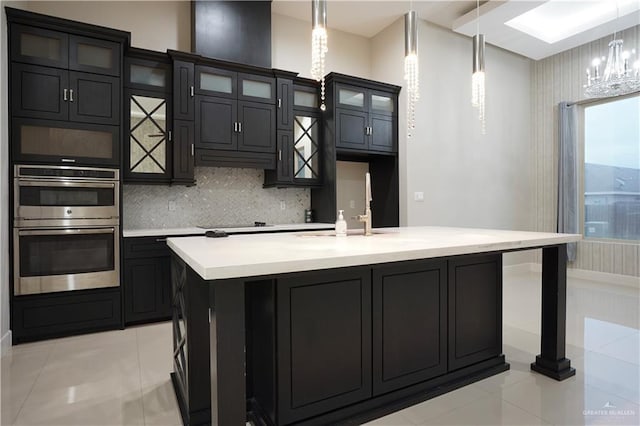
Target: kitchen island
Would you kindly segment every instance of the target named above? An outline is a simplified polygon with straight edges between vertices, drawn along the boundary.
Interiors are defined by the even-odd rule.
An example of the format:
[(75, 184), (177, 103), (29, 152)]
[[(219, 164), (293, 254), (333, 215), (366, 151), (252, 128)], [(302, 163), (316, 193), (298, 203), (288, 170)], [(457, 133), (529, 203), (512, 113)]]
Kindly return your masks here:
[(356, 235), (337, 238), (326, 231), (213, 238), (198, 237), (170, 238), (174, 300), (174, 369), (172, 379), (185, 424), (242, 425), (248, 417), (257, 424), (357, 424), (436, 396), (508, 369), (502, 350), (502, 252), (543, 248), (541, 352), (530, 368), (560, 381), (576, 373), (565, 356), (566, 244), (581, 239), (579, 235), (476, 229), (431, 227), (377, 228), (372, 236)]

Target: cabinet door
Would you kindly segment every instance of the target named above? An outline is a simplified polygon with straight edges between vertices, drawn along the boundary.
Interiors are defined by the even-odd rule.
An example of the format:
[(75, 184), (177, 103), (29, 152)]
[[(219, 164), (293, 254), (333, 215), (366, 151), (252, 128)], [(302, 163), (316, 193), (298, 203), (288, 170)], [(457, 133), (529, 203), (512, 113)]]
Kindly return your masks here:
[(194, 124), (192, 121), (174, 120), (173, 135), (173, 181), (177, 183), (193, 183), (194, 179)]
[(277, 281), (277, 297), (278, 403), (279, 423), (287, 424), (351, 404), (371, 397), (371, 274), (369, 268), (351, 268), (344, 270), (294, 274)]
[(357, 111), (368, 112), (369, 108), (369, 98), (367, 90), (359, 87), (341, 84), (336, 84), (335, 91), (335, 105), (337, 108), (348, 109)]
[(173, 82), (174, 112), (174, 118), (177, 120), (194, 120), (194, 97), (195, 93), (194, 78), (194, 64), (186, 61), (174, 61)]
[(293, 111), (294, 93), (292, 80), (279, 78), (276, 80), (277, 98), (277, 129), (282, 130), (292, 130), (293, 126)]
[(147, 60), (134, 57), (125, 57), (125, 66), (124, 87), (133, 88), (144, 90), (160, 91), (162, 92), (171, 93), (172, 89), (171, 74), (171, 67), (170, 63), (166, 62)]
[(239, 129), (237, 113), (237, 101), (230, 99), (197, 95), (196, 100), (196, 133), (195, 138), (197, 147), (207, 149), (236, 150), (238, 146), (236, 129)]
[(241, 151), (271, 153), (275, 153), (276, 149), (275, 114), (276, 116), (275, 105), (271, 105), (252, 102), (238, 101), (238, 122), (239, 126), (237, 142), (237, 149)]
[(69, 61), (68, 54), (68, 35), (65, 33), (17, 24), (11, 24), (11, 61), (61, 68), (68, 68)]
[(12, 64), (12, 97), (12, 115), (18, 117), (42, 118), (56, 120), (68, 120), (68, 97), (69, 93), (68, 86), (68, 72), (59, 69), (32, 65)]
[(320, 156), (321, 142), (320, 129), (321, 115), (306, 112), (301, 114), (296, 112), (294, 116), (294, 135), (292, 151), (293, 179), (298, 183), (315, 183), (319, 182), (321, 177), (320, 170), (321, 165)]
[(71, 35), (69, 38), (69, 69), (79, 71), (116, 76), (121, 76), (121, 45), (115, 42)]
[(124, 265), (124, 291), (125, 323), (129, 324), (135, 322), (166, 319), (170, 317), (169, 299), (170, 283), (169, 257), (160, 258), (126, 259)]
[(116, 125), (120, 124), (120, 79), (118, 78), (93, 74), (74, 72), (69, 72), (69, 119), (73, 121), (80, 122), (100, 124), (111, 124)]
[(261, 76), (249, 74), (239, 73), (237, 77), (238, 93), (238, 100), (258, 102), (267, 103), (272, 105), (275, 104), (276, 92), (276, 82), (274, 78), (265, 76)]
[(447, 317), (445, 308), (447, 301), (446, 261), (435, 261), (417, 261), (410, 264), (374, 267), (373, 273), (373, 395), (378, 395), (427, 380), (447, 372)]
[(277, 148), (278, 152), (277, 171), (277, 180), (280, 182), (292, 182), (293, 172), (291, 151), (292, 153), (293, 139), (293, 132), (289, 131), (277, 130)]
[(370, 125), (369, 150), (373, 151), (392, 152), (397, 152), (397, 131), (396, 126), (397, 120), (392, 116), (374, 114), (370, 114)]
[(124, 181), (169, 181), (171, 174), (170, 161), (169, 137), (170, 109), (168, 105), (167, 95), (161, 93), (136, 90), (125, 90), (125, 134)]
[(363, 150), (368, 150), (368, 138), (367, 134), (368, 118), (368, 113), (351, 110), (336, 109), (336, 148), (343, 148)]
[(369, 112), (374, 114), (389, 115), (397, 115), (396, 95), (395, 95), (380, 91), (374, 91), (372, 90), (368, 92), (369, 99)]
[(237, 99), (237, 73), (232, 71), (199, 65), (195, 67), (195, 90), (196, 94), (212, 96), (233, 99)]
[(502, 351), (502, 259), (500, 254), (492, 255), (466, 256), (459, 259), (450, 260), (448, 268), (449, 328), (448, 350), (449, 370), (454, 370), (500, 355)]

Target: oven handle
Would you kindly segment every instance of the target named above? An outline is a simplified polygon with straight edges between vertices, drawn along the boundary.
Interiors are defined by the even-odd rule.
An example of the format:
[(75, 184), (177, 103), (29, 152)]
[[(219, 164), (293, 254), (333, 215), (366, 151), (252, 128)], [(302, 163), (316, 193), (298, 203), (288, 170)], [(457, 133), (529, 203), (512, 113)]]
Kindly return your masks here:
[(78, 235), (83, 234), (104, 234), (115, 233), (115, 228), (94, 228), (90, 229), (68, 229), (46, 230), (18, 230), (18, 234), (27, 236), (34, 235), (53, 235), (76, 234)]
[(17, 185), (20, 186), (33, 186), (56, 187), (65, 187), (69, 186), (78, 187), (101, 188), (115, 188), (115, 183), (94, 182), (62, 181), (57, 181), (31, 180), (27, 180), (19, 179)]

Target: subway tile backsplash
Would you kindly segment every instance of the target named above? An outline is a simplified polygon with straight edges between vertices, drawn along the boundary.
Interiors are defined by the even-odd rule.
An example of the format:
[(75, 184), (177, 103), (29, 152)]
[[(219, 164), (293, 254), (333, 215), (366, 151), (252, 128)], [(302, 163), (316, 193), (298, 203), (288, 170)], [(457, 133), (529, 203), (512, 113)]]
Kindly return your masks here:
[(251, 169), (201, 167), (195, 169), (196, 187), (123, 184), (123, 229), (176, 228), (199, 226), (249, 224), (258, 221), (276, 224), (304, 223), (304, 210), (310, 208), (310, 190), (302, 188), (263, 188), (264, 171)]

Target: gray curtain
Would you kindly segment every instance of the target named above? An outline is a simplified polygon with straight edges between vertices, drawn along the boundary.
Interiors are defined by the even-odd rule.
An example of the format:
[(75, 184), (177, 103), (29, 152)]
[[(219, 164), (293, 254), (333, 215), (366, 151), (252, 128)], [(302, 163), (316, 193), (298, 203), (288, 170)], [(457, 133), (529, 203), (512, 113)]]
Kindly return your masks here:
[[(558, 106), (559, 116), (559, 157), (558, 180), (558, 203), (557, 232), (578, 234), (578, 196), (577, 173), (577, 154), (578, 132), (577, 105), (563, 102)], [(567, 248), (567, 261), (576, 261), (577, 243), (568, 243)]]

